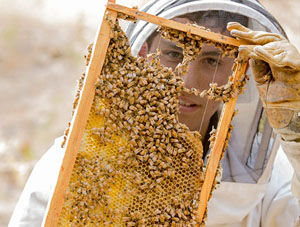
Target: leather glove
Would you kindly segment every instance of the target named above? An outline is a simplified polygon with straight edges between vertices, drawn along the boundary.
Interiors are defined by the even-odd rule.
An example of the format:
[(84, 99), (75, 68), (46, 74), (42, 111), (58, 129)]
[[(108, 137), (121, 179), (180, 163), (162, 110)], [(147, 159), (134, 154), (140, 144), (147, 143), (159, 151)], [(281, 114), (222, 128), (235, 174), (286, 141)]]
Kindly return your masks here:
[(264, 107), (270, 123), (274, 130), (282, 136), (283, 140), (290, 141), (300, 142), (300, 55), (296, 48), (292, 45), (291, 45), (287, 39), (280, 35), (261, 31), (254, 31), (247, 28), (236, 22), (229, 22), (227, 28), (231, 33), (231, 35), (250, 44), (251, 45), (240, 45), (240, 56), (249, 57), (250, 59), (250, 66)]
[(296, 48), (286, 39), (281, 35), (258, 31), (253, 31), (235, 22), (228, 23), (227, 27), (232, 36), (249, 43), (251, 45), (240, 45), (240, 57), (250, 57), (250, 66), (264, 107), (269, 121), (275, 132), (280, 133), (282, 147), (295, 170), (291, 188), (294, 195), (298, 198), (300, 204), (300, 163), (299, 159), (300, 153), (300, 56)]

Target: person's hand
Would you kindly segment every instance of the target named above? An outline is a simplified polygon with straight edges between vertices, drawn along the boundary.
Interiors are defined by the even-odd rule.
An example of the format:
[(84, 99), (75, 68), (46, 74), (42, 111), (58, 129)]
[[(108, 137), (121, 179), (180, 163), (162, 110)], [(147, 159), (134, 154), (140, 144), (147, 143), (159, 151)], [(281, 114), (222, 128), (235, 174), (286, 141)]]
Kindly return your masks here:
[(231, 35), (241, 40), (246, 41), (250, 45), (241, 45), (239, 49), (241, 56), (246, 56), (250, 58), (250, 65), (262, 101), (271, 126), (283, 135), (281, 136), (285, 139), (290, 140), (300, 139), (300, 55), (295, 47), (289, 43), (287, 39), (280, 35), (261, 31), (254, 31), (243, 26), (236, 22), (231, 22), (226, 26), (231, 33)]

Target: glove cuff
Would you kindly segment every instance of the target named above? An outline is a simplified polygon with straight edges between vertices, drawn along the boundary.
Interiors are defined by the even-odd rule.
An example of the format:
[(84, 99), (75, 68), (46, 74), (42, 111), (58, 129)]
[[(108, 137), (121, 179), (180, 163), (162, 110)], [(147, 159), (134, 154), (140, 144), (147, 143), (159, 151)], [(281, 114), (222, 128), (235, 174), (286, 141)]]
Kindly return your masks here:
[[(280, 134), (281, 138), (285, 141), (289, 141), (300, 142), (300, 111), (286, 110), (286, 114), (289, 115), (285, 117), (281, 122), (283, 122), (285, 123), (280, 126), (284, 126), (285, 124), (285, 127), (275, 127), (271, 122), (270, 123), (276, 133)], [(273, 115), (272, 114), (272, 119), (271, 121), (274, 121), (273, 117), (275, 116)], [(266, 110), (267, 115), (268, 114), (268, 110)], [(277, 123), (277, 126), (281, 124), (279, 124)], [(290, 119), (289, 121), (288, 123), (288, 119)], [(279, 109), (275, 110), (278, 111), (278, 110)]]

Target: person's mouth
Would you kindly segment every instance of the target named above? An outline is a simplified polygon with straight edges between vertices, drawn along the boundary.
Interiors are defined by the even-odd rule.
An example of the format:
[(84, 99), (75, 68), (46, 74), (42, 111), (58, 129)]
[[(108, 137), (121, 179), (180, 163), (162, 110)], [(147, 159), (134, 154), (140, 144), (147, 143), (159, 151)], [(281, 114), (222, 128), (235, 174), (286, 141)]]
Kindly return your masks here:
[(196, 110), (201, 106), (199, 105), (194, 102), (193, 101), (181, 98), (179, 100), (179, 112), (182, 113), (188, 113), (196, 111)]

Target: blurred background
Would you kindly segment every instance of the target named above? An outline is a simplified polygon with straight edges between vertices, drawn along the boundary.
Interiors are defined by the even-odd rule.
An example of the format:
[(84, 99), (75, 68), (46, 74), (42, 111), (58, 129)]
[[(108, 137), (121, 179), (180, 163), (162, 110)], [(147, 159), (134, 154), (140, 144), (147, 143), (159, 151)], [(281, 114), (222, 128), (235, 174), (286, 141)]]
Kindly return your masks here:
[[(61, 136), (71, 116), (73, 98), (76, 91), (76, 82), (85, 68), (85, 62), (83, 56), (89, 43), (93, 41), (99, 21), (99, 15), (103, 9), (103, 0), (88, 0), (84, 1), (74, 0), (0, 0), (0, 119), (0, 183), (0, 227), (7, 226), (8, 221), (32, 168), (36, 162), (51, 145), (56, 137)], [(285, 29), (292, 43), (300, 50), (300, 10), (300, 0), (261, 0), (261, 2), (279, 21)], [(129, 6), (141, 6), (145, 0), (134, 1), (122, 0), (116, 2)]]

